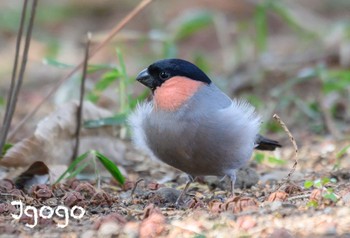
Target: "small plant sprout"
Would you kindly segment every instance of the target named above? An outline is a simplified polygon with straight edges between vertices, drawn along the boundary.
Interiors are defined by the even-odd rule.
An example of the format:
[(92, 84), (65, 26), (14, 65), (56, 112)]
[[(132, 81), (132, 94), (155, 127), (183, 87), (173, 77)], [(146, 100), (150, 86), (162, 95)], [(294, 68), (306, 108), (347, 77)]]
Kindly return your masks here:
[[(99, 181), (99, 171), (96, 165), (96, 161), (99, 161), (112, 176), (113, 178), (121, 184), (124, 184), (125, 180), (124, 176), (121, 173), (118, 167), (110, 160), (105, 156), (99, 152), (94, 150), (90, 150), (90, 151), (84, 153), (79, 156), (75, 159), (64, 173), (59, 177), (55, 183), (59, 183), (63, 178), (70, 178), (74, 177), (78, 174), (87, 166), (91, 164), (93, 164), (95, 168), (95, 171), (96, 177)], [(92, 160), (88, 160), (89, 157), (92, 157)]]
[[(334, 193), (334, 189), (330, 187), (325, 186), (331, 183), (335, 184), (338, 181), (334, 178), (324, 177), (323, 178), (314, 180), (315, 181), (310, 180), (306, 180), (304, 183), (304, 188), (306, 189), (313, 188), (317, 189), (321, 191), (321, 199), (325, 199), (332, 202), (337, 202), (339, 197)], [(312, 199), (307, 203), (307, 206), (312, 207), (317, 207), (321, 204), (318, 203), (321, 202), (316, 200)]]

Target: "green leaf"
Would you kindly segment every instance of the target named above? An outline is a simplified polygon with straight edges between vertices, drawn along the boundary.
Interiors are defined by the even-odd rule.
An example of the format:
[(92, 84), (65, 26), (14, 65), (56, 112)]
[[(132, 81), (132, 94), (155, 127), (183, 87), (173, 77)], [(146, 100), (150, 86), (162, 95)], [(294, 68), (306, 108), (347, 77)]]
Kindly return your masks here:
[(7, 143), (6, 142), (2, 149), (2, 156), (4, 156), (9, 149), (13, 146), (13, 144)]
[(108, 126), (123, 125), (125, 124), (127, 119), (127, 115), (125, 114), (118, 114), (118, 115), (111, 117), (94, 120), (88, 120), (84, 122), (84, 127), (87, 128), (96, 128), (104, 126)]
[(338, 159), (344, 156), (347, 152), (350, 147), (350, 145), (348, 145), (346, 146), (339, 151), (336, 155), (337, 160)]
[(79, 173), (80, 175), (80, 172), (84, 170), (90, 163), (91, 165), (91, 161), (90, 161), (83, 163), (77, 167), (74, 171), (73, 170), (67, 178), (68, 178), (68, 179), (76, 177)]
[(307, 179), (304, 183), (304, 188), (309, 189), (307, 188), (311, 188), (314, 184), (314, 181), (308, 180)]
[(322, 196), (326, 199), (328, 199), (334, 202), (338, 202), (336, 201), (338, 200), (335, 194), (333, 193), (327, 193)]
[(4, 106), (5, 105), (5, 101), (4, 97), (0, 96), (0, 107)]
[(268, 131), (276, 133), (279, 132), (283, 131), (283, 129), (280, 125), (279, 123), (274, 120), (271, 120), (266, 123), (264, 123), (264, 125)]
[(322, 181), (321, 183), (321, 179), (318, 179), (314, 181), (314, 186), (317, 188), (322, 188), (323, 186)]
[(309, 201), (306, 205), (309, 207), (312, 207), (317, 208), (318, 206), (319, 205), (317, 201), (311, 200), (313, 201)]
[(282, 165), (286, 164), (286, 161), (284, 160), (282, 160), (279, 158), (271, 156), (268, 157), (268, 162), (273, 164)]
[(124, 176), (121, 173), (117, 166), (105, 156), (97, 151), (93, 151), (92, 153), (94, 153), (96, 157), (102, 164), (111, 174), (120, 184), (124, 184), (125, 180)]
[(43, 61), (43, 63), (57, 68), (71, 68), (75, 67), (73, 65), (64, 63), (51, 58), (44, 58)]
[(263, 153), (255, 153), (254, 159), (257, 163), (261, 164), (264, 160), (265, 156)]
[(94, 88), (87, 96), (89, 100), (93, 102), (97, 102), (97, 101), (104, 90), (108, 88), (113, 82), (117, 80), (120, 75), (119, 71), (116, 69), (114, 69), (104, 74), (101, 79), (96, 83)]
[(117, 80), (119, 76), (120, 78), (120, 72), (116, 69), (114, 69), (110, 71), (105, 73), (101, 78), (101, 80), (96, 83), (95, 86), (95, 90), (101, 91), (107, 89), (111, 84), (112, 83)]
[(324, 185), (328, 184), (330, 182), (330, 178), (329, 177), (325, 177), (321, 179), (321, 184)]
[(72, 173), (75, 170), (77, 165), (82, 161), (87, 158), (90, 153), (90, 151), (86, 152), (78, 157), (74, 160), (63, 174), (56, 180), (55, 184), (60, 182), (68, 173)]
[(118, 90), (120, 107), (120, 112), (125, 113), (129, 111), (129, 105), (128, 98), (129, 100), (128, 93), (128, 88), (129, 78), (127, 74), (126, 67), (123, 56), (120, 50), (120, 49), (117, 48), (116, 51), (120, 65), (121, 69), (121, 76), (119, 80), (119, 86)]
[(267, 6), (264, 2), (263, 4), (258, 4), (256, 8), (254, 16), (256, 33), (256, 39), (257, 49), (260, 51), (258, 52), (262, 52), (266, 51), (267, 45), (268, 30), (267, 15)]
[(88, 65), (87, 72), (88, 74), (104, 70), (119, 70), (115, 67), (117, 66), (105, 64), (95, 64), (93, 65)]
[(142, 93), (135, 98), (131, 98), (129, 99), (130, 109), (134, 109), (138, 103), (139, 102), (143, 101), (150, 95), (150, 91), (147, 89), (145, 89)]
[(200, 30), (205, 28), (212, 24), (213, 22), (213, 17), (211, 13), (206, 11), (196, 11), (198, 12), (193, 12), (189, 15), (183, 15), (180, 23), (178, 23), (178, 28), (175, 34), (175, 40), (184, 40), (184, 39), (189, 37)]
[(322, 76), (321, 78), (323, 82), (322, 88), (324, 93), (328, 93), (336, 91), (342, 91), (349, 87), (350, 85), (350, 71), (348, 70), (328, 70), (325, 68), (321, 69), (320, 70), (320, 75)]

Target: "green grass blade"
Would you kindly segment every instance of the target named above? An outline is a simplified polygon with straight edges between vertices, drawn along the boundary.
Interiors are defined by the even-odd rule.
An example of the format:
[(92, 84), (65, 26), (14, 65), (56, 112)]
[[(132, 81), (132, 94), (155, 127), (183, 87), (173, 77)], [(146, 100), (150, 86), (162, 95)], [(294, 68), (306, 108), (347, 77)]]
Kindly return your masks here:
[(138, 103), (138, 102), (142, 102), (143, 101), (150, 95), (150, 91), (147, 89), (145, 89), (142, 93), (135, 98), (132, 98), (128, 101), (130, 101), (130, 109), (134, 109)]
[(98, 159), (102, 164), (111, 174), (120, 184), (124, 184), (125, 180), (124, 176), (121, 173), (117, 166), (110, 160), (105, 156), (97, 151), (93, 151), (93, 152)]
[(257, 49), (258, 49), (260, 53), (266, 51), (267, 47), (268, 28), (267, 17), (267, 6), (264, 2), (263, 4), (258, 4), (256, 8), (256, 11), (254, 16), (256, 32), (256, 41)]
[(128, 87), (129, 78), (127, 74), (126, 69), (125, 63), (121, 52), (120, 49), (116, 49), (116, 51), (118, 58), (120, 64), (121, 72), (120, 71), (121, 76), (119, 80), (119, 88), (118, 88), (120, 107), (120, 112), (123, 113), (128, 112), (130, 108), (129, 109), (128, 96), (127, 97), (128, 93), (127, 91), (128, 89), (127, 85)]
[(254, 159), (258, 164), (262, 164), (265, 158), (265, 155), (262, 153), (255, 153)]
[(52, 66), (58, 68), (72, 68), (75, 66), (73, 65), (64, 63), (51, 58), (45, 58), (44, 60), (43, 58), (43, 63), (47, 65)]
[(7, 143), (6, 142), (2, 149), (2, 153), (1, 156), (4, 156), (9, 149), (13, 146), (13, 144)]
[(110, 71), (105, 73), (101, 78), (95, 85), (94, 89), (87, 95), (87, 97), (90, 101), (95, 102), (97, 101), (104, 90), (105, 90), (114, 82), (120, 77), (120, 72), (116, 69), (114, 69)]
[(115, 67), (117, 66), (105, 64), (94, 64), (92, 65), (88, 65), (87, 72), (90, 73), (88, 74), (93, 73), (104, 70), (119, 70)]
[(67, 177), (68, 179), (73, 178), (75, 177), (89, 165), (91, 164), (91, 161), (89, 161), (84, 163), (80, 165), (78, 165), (80, 166), (76, 168), (78, 169), (76, 169)]
[(127, 115), (122, 113), (123, 114), (117, 114), (116, 116), (105, 118), (94, 120), (88, 120), (84, 122), (84, 128), (96, 128), (104, 126), (110, 126), (123, 125), (125, 124), (127, 119)]
[(268, 158), (268, 162), (272, 164), (279, 165), (283, 165), (287, 163), (287, 161), (283, 160), (282, 160), (279, 158), (273, 156), (269, 156)]
[(183, 16), (182, 20), (179, 25), (176, 33), (175, 34), (175, 40), (183, 40), (189, 37), (199, 31), (213, 24), (213, 16), (210, 12), (204, 11), (200, 11), (198, 12), (194, 12), (190, 15), (187, 15)]
[(58, 178), (54, 184), (58, 183), (69, 173), (73, 172), (78, 164), (85, 159), (86, 159), (91, 152), (89, 151), (87, 152), (86, 152), (78, 157), (74, 160), (63, 174)]

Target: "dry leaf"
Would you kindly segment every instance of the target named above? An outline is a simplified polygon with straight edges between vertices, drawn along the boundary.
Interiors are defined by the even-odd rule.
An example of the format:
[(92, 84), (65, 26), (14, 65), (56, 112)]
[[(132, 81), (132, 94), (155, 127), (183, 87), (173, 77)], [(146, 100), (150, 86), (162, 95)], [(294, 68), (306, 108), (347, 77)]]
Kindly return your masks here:
[(145, 208), (144, 217), (144, 219), (141, 224), (139, 229), (139, 235), (141, 238), (145, 238), (158, 237), (165, 231), (166, 225), (166, 220), (164, 216), (158, 208), (157, 208), (152, 204)]
[(258, 210), (259, 203), (258, 202), (255, 198), (247, 197), (231, 197), (225, 202), (223, 206), (225, 210), (226, 211), (230, 211), (234, 213), (239, 213), (245, 211), (251, 211)]
[[(7, 167), (22, 167), (26, 170), (35, 162), (40, 161), (44, 163), (50, 171), (50, 182), (54, 181), (58, 176), (56, 168), (60, 168), (61, 173), (71, 162), (75, 143), (76, 117), (78, 102), (74, 101), (66, 104), (62, 105), (55, 111), (39, 122), (33, 136), (22, 140), (9, 149), (4, 157), (0, 162), (0, 165)], [(125, 146), (121, 141), (117, 139), (117, 132), (116, 128), (109, 126), (91, 129), (81, 128), (79, 155), (89, 150), (97, 150), (105, 155), (119, 165), (122, 164), (125, 152)], [(98, 107), (90, 102), (84, 102), (83, 111), (83, 120), (94, 120), (114, 116), (111, 112)]]
[(288, 193), (287, 193), (283, 191), (278, 191), (271, 193), (268, 198), (267, 201), (269, 202), (282, 201), (280, 202), (286, 201), (288, 197)]

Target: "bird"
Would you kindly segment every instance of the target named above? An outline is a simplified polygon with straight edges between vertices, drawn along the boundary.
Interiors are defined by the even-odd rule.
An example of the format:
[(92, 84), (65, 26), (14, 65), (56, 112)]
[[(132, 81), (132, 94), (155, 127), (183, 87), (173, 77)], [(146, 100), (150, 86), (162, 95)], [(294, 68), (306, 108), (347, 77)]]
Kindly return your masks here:
[(151, 101), (139, 103), (129, 117), (128, 121), (132, 132), (132, 140), (135, 146), (161, 161), (187, 174), (189, 178), (182, 192), (175, 203), (180, 203), (181, 198), (186, 192), (191, 182), (198, 176), (211, 176), (229, 177), (231, 181), (231, 193), (234, 194), (234, 186), (236, 179), (236, 171), (247, 163), (251, 157), (254, 149), (263, 150), (274, 150), (282, 145), (278, 142), (267, 138), (259, 134), (261, 119), (253, 106), (243, 99), (232, 99), (219, 89), (201, 69), (191, 62), (182, 59), (173, 58), (156, 61), (139, 73), (136, 80), (151, 90), (153, 96)]

